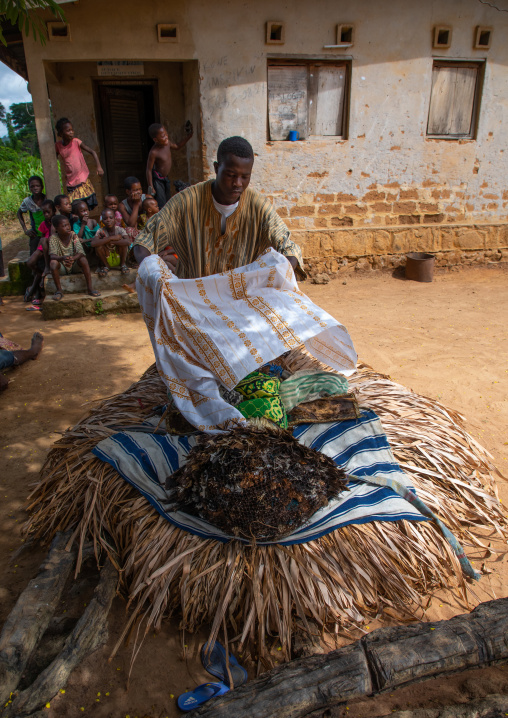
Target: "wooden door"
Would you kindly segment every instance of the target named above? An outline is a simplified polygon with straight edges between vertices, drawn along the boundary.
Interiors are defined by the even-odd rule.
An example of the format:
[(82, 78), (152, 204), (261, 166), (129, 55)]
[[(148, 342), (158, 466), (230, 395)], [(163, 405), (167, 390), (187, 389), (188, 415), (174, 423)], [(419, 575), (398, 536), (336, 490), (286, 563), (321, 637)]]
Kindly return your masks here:
[(145, 100), (145, 88), (141, 86), (137, 88), (125, 88), (100, 85), (99, 92), (103, 130), (103, 142), (105, 154), (108, 191), (118, 196), (120, 200), (125, 196), (124, 185), (124, 179), (129, 176), (136, 176), (145, 188), (146, 161), (148, 153), (148, 143)]

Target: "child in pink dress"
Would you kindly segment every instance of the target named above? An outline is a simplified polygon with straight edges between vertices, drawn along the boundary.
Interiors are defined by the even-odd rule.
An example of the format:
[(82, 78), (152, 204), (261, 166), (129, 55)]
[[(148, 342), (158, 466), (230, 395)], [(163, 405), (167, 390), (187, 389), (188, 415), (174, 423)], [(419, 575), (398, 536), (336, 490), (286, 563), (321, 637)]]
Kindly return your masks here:
[(65, 176), (66, 187), (67, 193), (71, 202), (77, 199), (85, 201), (91, 211), (98, 205), (94, 187), (89, 177), (89, 171), (82, 153), (87, 152), (93, 156), (96, 164), (98, 176), (102, 176), (104, 172), (96, 152), (87, 146), (79, 139), (75, 137), (72, 124), (68, 118), (63, 117), (59, 119), (55, 125), (57, 133), (61, 140), (55, 143), (55, 149), (57, 154), (61, 159)]

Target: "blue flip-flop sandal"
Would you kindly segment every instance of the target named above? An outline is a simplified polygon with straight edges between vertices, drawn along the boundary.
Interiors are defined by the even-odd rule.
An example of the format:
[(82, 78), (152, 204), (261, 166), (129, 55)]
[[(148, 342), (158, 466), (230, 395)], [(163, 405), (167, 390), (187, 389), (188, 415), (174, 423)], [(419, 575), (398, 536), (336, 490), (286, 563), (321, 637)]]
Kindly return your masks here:
[(191, 691), (180, 695), (177, 700), (177, 704), (180, 709), (185, 712), (188, 712), (198, 707), (212, 698), (222, 695), (228, 692), (229, 688), (222, 683), (206, 683), (196, 687), (193, 691)]
[[(208, 643), (204, 644), (201, 650), (201, 658), (204, 668), (212, 675), (220, 679), (220, 681), (229, 686), (229, 678), (226, 659), (226, 652), (223, 646), (217, 640), (210, 651), (208, 651)], [(235, 657), (230, 652), (229, 657), (229, 669), (233, 684), (232, 688), (236, 688), (245, 683), (248, 679), (247, 671), (240, 665)]]

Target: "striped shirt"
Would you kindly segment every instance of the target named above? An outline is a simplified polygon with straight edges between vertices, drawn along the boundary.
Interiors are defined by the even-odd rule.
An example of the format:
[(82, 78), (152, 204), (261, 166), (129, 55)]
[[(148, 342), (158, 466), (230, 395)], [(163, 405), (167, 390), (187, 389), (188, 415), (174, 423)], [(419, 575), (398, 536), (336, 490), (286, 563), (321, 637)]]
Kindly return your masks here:
[(212, 179), (188, 188), (173, 196), (160, 211), (148, 221), (145, 228), (136, 238), (134, 243), (145, 247), (154, 255), (169, 246), (173, 247), (179, 260), (176, 271), (179, 278), (198, 278), (234, 269), (251, 263), (270, 246), (285, 256), (293, 256), (298, 260), (297, 277), (302, 279), (306, 277), (303, 267), (301, 249), (291, 240), (289, 231), (274, 209), (269, 200), (248, 187), (240, 196), (238, 207), (227, 219), (225, 232), (220, 231), (222, 216), (213, 205)]

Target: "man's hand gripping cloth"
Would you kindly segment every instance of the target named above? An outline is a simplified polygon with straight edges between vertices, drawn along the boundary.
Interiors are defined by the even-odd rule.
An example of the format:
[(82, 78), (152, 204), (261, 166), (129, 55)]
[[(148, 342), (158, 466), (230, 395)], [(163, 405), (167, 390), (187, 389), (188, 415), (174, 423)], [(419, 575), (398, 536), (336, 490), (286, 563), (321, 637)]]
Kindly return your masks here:
[(351, 375), (356, 367), (357, 356), (348, 332), (338, 321), (314, 304), (299, 290), (292, 267), (286, 258), (269, 248), (255, 262), (231, 271), (197, 279), (178, 279), (157, 255), (148, 256), (140, 265), (137, 282), (137, 292), (154, 351), (158, 372), (168, 387), (177, 407), (188, 421), (201, 431), (212, 433), (229, 429), (245, 420), (241, 413), (221, 399), (219, 385), (231, 390), (247, 375), (284, 353), (302, 344), (315, 358), (344, 375)]

